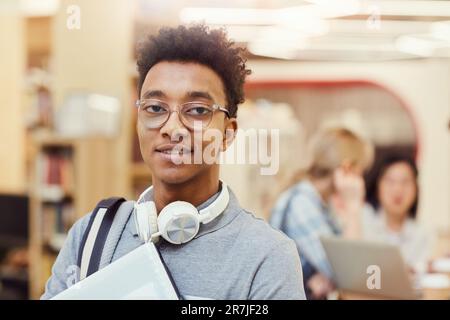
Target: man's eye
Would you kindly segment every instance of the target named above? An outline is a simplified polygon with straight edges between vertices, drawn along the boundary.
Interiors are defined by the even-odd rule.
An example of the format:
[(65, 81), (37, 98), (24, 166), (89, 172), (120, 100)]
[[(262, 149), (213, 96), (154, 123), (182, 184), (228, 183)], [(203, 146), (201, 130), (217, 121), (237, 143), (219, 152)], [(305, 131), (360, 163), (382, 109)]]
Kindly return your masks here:
[(145, 111), (151, 113), (162, 113), (166, 112), (166, 110), (163, 106), (157, 105), (148, 105), (144, 107), (144, 109)]
[(208, 108), (203, 106), (195, 106), (193, 107), (192, 107), (187, 110), (186, 111), (187, 114), (196, 116), (200, 116), (209, 114), (212, 111)]

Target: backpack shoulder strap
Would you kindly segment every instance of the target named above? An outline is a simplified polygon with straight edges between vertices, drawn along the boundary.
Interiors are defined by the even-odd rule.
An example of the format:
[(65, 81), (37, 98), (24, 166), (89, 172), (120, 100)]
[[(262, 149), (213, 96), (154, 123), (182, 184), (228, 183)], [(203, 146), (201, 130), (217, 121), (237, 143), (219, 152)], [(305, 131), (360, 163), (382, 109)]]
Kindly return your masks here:
[(112, 197), (99, 201), (90, 218), (89, 223), (80, 244), (78, 256), (78, 265), (80, 268), (80, 280), (82, 280), (95, 272), (99, 269), (102, 253), (107, 237), (112, 225), (118, 209), (125, 200), (124, 198), (116, 197)]
[(116, 213), (113, 223), (111, 227), (104, 246), (100, 263), (99, 270), (108, 265), (113, 261), (115, 253), (120, 241), (123, 237), (123, 234), (133, 214), (135, 201), (126, 201), (122, 202)]

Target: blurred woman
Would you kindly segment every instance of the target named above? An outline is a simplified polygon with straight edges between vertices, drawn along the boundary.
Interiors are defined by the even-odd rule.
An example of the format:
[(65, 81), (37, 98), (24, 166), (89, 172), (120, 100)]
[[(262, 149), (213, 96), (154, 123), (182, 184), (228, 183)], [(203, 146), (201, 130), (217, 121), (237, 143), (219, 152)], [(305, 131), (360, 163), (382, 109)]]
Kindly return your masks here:
[(368, 194), (370, 195), (368, 200), (373, 206), (376, 211), (364, 211), (364, 238), (372, 240), (378, 240), (393, 244), (398, 245), (407, 264), (415, 271), (424, 271), (431, 249), (431, 238), (429, 234), (416, 223), (415, 219), (417, 210), (419, 194), (418, 181), (418, 170), (414, 161), (409, 158), (404, 156), (392, 155), (384, 159), (381, 163), (376, 173), (373, 186), (369, 187)]
[(323, 131), (312, 140), (308, 154), (309, 164), (306, 170), (296, 175), (294, 185), (280, 196), (272, 212), (270, 223), (273, 227), (278, 228), (295, 241), (301, 258), (305, 289), (308, 298), (317, 299), (325, 298), (334, 288), (331, 280), (332, 272), (319, 238), (328, 235), (341, 235), (347, 238), (360, 238), (362, 233), (361, 226), (361, 218), (364, 205), (365, 191), (364, 181), (362, 176), (365, 169), (371, 164), (373, 156), (373, 149), (371, 145), (351, 131), (343, 128), (336, 128)]

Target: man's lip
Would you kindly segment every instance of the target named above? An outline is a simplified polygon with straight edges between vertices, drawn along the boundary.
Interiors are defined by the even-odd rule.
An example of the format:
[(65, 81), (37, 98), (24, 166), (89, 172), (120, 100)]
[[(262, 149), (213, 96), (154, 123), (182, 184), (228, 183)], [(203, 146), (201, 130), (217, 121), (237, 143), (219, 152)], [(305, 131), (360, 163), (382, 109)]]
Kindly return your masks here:
[(164, 144), (166, 145), (162, 145), (155, 148), (155, 151), (160, 152), (170, 151), (174, 149), (179, 151), (183, 150), (182, 151), (186, 153), (188, 152), (192, 152), (192, 150), (190, 147), (178, 144)]

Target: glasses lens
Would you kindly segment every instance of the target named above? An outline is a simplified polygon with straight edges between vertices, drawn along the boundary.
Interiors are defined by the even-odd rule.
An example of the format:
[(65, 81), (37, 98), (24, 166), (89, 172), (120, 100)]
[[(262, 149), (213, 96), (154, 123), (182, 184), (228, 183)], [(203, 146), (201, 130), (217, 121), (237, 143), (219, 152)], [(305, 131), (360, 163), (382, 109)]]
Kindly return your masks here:
[(202, 129), (208, 126), (212, 118), (213, 113), (213, 109), (209, 105), (201, 103), (197, 103), (193, 102), (194, 103), (188, 103), (182, 106), (181, 115), (182, 119), (186, 125), (193, 129), (198, 128)]
[(167, 105), (159, 101), (155, 100), (143, 100), (139, 108), (138, 117), (147, 128), (156, 128), (162, 125), (167, 119), (170, 113)]

